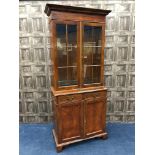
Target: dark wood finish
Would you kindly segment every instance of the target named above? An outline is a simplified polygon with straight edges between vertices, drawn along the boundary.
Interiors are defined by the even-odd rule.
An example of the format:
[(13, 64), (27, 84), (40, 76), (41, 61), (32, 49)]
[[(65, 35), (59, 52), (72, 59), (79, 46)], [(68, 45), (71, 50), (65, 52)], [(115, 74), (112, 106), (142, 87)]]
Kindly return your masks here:
[[(52, 106), (54, 115), (53, 118), (54, 125), (53, 134), (56, 145), (57, 152), (60, 152), (64, 146), (77, 142), (88, 139), (97, 137), (101, 137), (103, 139), (107, 138), (106, 125), (106, 106), (107, 90), (104, 85), (104, 55), (105, 33), (105, 17), (111, 10), (105, 10), (95, 9), (76, 7), (55, 5), (53, 4), (47, 4), (45, 9), (45, 13), (49, 16), (49, 20), (51, 35), (51, 59), (53, 66), (53, 79), (51, 91), (52, 92), (53, 100)], [(100, 70), (95, 71), (94, 68), (98, 68)], [(85, 36), (84, 32), (85, 27), (86, 29), (86, 34)], [(91, 35), (87, 34), (87, 32), (91, 32)], [(94, 54), (98, 54), (96, 59)], [(93, 39), (86, 38), (89, 36)], [(59, 73), (62, 68), (61, 74)], [(71, 56), (71, 51), (73, 53)], [(76, 37), (73, 36), (76, 34)], [(88, 77), (86, 76), (88, 73)], [(93, 81), (97, 81), (96, 83)]]
[(50, 16), (52, 10), (53, 11), (65, 12), (80, 13), (84, 14), (97, 15), (105, 16), (107, 15), (112, 11), (110, 10), (105, 10), (97, 9), (89, 8), (77, 7), (62, 5), (50, 4), (46, 4), (45, 10), (44, 12), (48, 15), (46, 16)]
[(105, 18), (106, 17), (102, 16), (93, 15), (81, 14), (79, 12), (78, 17), (76, 13), (64, 12), (53, 11), (51, 12), (52, 14), (50, 17), (51, 20), (58, 20), (56, 19), (60, 20), (64, 21), (62, 20), (71, 21), (83, 21), (81, 22), (86, 21), (90, 21), (95, 23), (99, 22), (97, 23), (103, 23), (105, 22)]
[[(103, 85), (104, 78), (104, 53), (105, 35), (105, 23), (95, 22), (94, 23), (95, 18), (97, 20), (99, 19), (96, 17), (92, 17), (91, 21), (84, 20), (84, 17), (89, 15), (81, 15), (80, 14), (81, 21), (78, 22), (76, 21), (66, 20), (66, 18), (71, 18), (72, 20), (74, 19), (76, 19), (80, 16), (74, 15), (73, 15), (70, 12), (69, 15), (62, 14), (62, 12), (58, 13), (57, 11), (57, 15), (59, 15), (55, 20), (51, 19), (50, 25), (51, 23), (51, 28), (52, 40), (51, 38), (52, 51), (56, 51), (51, 53), (54, 66), (54, 75), (53, 80), (54, 78), (53, 85), (54, 89), (57, 90), (65, 90), (79, 88), (84, 87), (99, 86)], [(65, 86), (58, 87), (58, 67), (57, 44), (56, 39), (57, 35), (56, 30), (56, 24), (66, 24), (71, 25), (73, 24), (77, 26), (77, 49), (76, 47), (77, 55), (76, 59), (77, 63), (77, 85), (73, 85)], [(84, 44), (83, 42), (84, 34), (83, 30), (84, 26), (88, 26), (86, 25), (96, 27), (101, 26), (102, 28), (102, 35), (101, 39), (102, 45), (101, 55), (100, 74), (99, 73), (100, 78), (100, 82), (98, 83), (96, 83), (84, 84), (83, 74), (84, 76), (83, 61), (83, 48)], [(66, 48), (67, 50), (68, 43), (66, 44)], [(105, 20), (103, 16), (102, 20), (105, 21)], [(66, 34), (66, 36), (66, 41), (68, 38)], [(53, 11), (52, 13), (52, 18), (53, 16)], [(73, 16), (73, 19), (72, 18), (72, 16)], [(83, 18), (83, 22), (82, 20)], [(100, 17), (101, 19), (101, 16)]]

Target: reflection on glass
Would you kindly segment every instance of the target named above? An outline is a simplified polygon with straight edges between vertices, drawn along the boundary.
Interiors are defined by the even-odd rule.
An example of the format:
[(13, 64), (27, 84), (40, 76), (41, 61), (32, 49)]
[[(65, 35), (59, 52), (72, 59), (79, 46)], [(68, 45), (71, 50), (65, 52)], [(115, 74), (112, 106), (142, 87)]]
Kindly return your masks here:
[(57, 24), (56, 26), (57, 42), (57, 52), (58, 62), (58, 66), (66, 66), (67, 64), (67, 58), (66, 43), (66, 25), (64, 24)]
[(64, 49), (65, 45), (66, 47), (66, 24), (57, 24), (56, 27), (57, 42), (57, 49), (62, 49), (60, 50)]
[(77, 50), (77, 27), (76, 25), (62, 24), (58, 24), (56, 25), (57, 43), (57, 50), (58, 68), (58, 85), (61, 86), (66, 86), (73, 85), (77, 84), (77, 56), (76, 58)]
[(76, 54), (77, 46), (77, 26), (75, 25), (68, 25), (67, 29), (68, 35), (68, 42), (67, 46), (68, 46), (67, 50), (68, 54), (68, 66), (76, 66), (77, 64), (76, 58), (77, 54), (76, 56), (77, 52)]
[(102, 48), (101, 41), (102, 27), (100, 26), (84, 26), (84, 31), (83, 52), (83, 58), (84, 76), (84, 83), (87, 84), (96, 83), (100, 83), (100, 72), (101, 66), (100, 68), (101, 62), (101, 52)]

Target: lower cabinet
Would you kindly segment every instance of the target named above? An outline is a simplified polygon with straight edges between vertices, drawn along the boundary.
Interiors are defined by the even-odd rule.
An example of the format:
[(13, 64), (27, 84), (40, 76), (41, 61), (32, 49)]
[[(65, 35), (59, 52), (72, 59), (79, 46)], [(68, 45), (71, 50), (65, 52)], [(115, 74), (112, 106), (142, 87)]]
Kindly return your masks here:
[(56, 96), (53, 104), (54, 118), (54, 124), (55, 126), (53, 130), (53, 133), (56, 144), (57, 151), (61, 151), (63, 146), (76, 142), (96, 137), (99, 137), (106, 138), (107, 134), (105, 131), (106, 115), (106, 90), (102, 90), (104, 91), (87, 92), (83, 92), (75, 94), (60, 95)]

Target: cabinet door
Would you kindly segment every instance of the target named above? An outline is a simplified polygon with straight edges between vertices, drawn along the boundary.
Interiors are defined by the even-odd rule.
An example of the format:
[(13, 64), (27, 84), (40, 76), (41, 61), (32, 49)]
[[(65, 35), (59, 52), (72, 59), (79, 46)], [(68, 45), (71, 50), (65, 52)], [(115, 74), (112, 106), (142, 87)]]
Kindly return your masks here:
[(98, 23), (85, 23), (83, 26), (83, 41), (82, 45), (83, 45), (82, 57), (83, 61), (82, 66), (82, 74), (83, 74), (82, 78), (84, 86), (85, 87), (89, 86), (90, 85), (101, 85), (102, 81), (103, 81), (102, 77), (103, 71), (103, 48), (104, 42), (103, 37), (104, 33), (103, 29), (103, 25)]
[(59, 109), (59, 118), (60, 132), (59, 132), (61, 136), (60, 139), (64, 142), (80, 138), (82, 137), (82, 124), (83, 120), (82, 113), (82, 107), (80, 102), (78, 103), (73, 103), (70, 102), (62, 104), (60, 108)]
[(68, 87), (77, 87), (78, 83), (78, 36), (77, 32), (78, 30), (78, 26), (76, 22), (70, 22), (68, 21), (62, 22), (59, 21), (55, 22), (56, 32), (56, 38), (55, 42), (56, 46), (56, 65), (57, 84), (58, 88), (61, 89)]
[(87, 137), (92, 136), (98, 133), (102, 133), (104, 131), (105, 127), (105, 120), (106, 110), (105, 101), (101, 100), (91, 101), (85, 102), (85, 136)]

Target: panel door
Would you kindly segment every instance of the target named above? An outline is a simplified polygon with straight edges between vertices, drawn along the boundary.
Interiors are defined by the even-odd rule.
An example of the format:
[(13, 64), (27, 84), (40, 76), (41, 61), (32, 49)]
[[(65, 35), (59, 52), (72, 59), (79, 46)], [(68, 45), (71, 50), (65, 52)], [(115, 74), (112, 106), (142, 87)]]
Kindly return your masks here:
[(59, 109), (59, 118), (60, 124), (59, 122), (60, 128), (60, 139), (64, 142), (80, 138), (82, 137), (82, 124), (83, 120), (82, 113), (82, 107), (80, 102), (74, 103), (69, 102), (67, 103), (62, 104), (60, 108)]
[(105, 127), (106, 110), (105, 101), (103, 100), (97, 100), (99, 101), (95, 100), (97, 101), (86, 101), (85, 104), (85, 123), (84, 121), (85, 125), (85, 136), (87, 137), (92, 136), (96, 134), (102, 133), (104, 131)]

